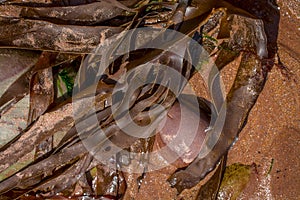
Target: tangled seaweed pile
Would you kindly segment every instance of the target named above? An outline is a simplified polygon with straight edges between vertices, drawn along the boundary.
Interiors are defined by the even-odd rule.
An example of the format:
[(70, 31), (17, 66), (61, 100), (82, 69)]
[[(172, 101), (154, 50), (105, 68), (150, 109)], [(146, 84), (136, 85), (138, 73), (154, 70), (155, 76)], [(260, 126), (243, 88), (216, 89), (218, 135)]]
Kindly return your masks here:
[[(98, 198), (119, 199), (129, 197), (128, 190), (133, 185), (139, 190), (148, 171), (151, 158), (146, 156), (136, 158), (121, 152), (137, 153), (147, 155), (155, 149), (163, 147), (168, 140), (163, 136), (171, 130), (167, 128), (179, 123), (180, 117), (176, 116), (179, 96), (186, 100), (184, 104), (190, 115), (198, 109), (206, 114), (200, 118), (201, 135), (196, 137), (199, 141), (190, 145), (190, 152), (202, 144), (199, 154), (205, 149), (210, 151), (204, 156), (183, 157), (171, 163), (177, 168), (170, 173), (166, 181), (180, 193), (197, 185), (206, 175), (214, 170), (213, 177), (198, 191), (197, 198), (216, 198), (226, 164), (226, 156), (229, 149), (236, 140), (246, 121), (248, 115), (264, 86), (268, 72), (274, 64), (277, 48), (276, 44), (279, 15), (276, 4), (269, 1), (218, 1), (214, 0), (174, 1), (81, 1), (77, 0), (63, 1), (11, 1), (7, 0), (0, 3), (0, 54), (6, 65), (6, 69), (1, 68), (1, 81), (19, 73), (18, 79), (12, 83), (0, 99), (0, 115), (4, 116), (15, 104), (29, 94), (30, 100), (27, 127), (8, 143), (1, 147), (0, 164), (1, 179), (0, 188), (0, 199), (9, 199), (50, 198), (56, 196), (74, 197), (85, 196)], [(182, 95), (186, 82), (173, 77), (167, 70), (148, 67), (142, 73), (138, 67), (151, 63), (165, 65), (180, 73), (184, 79), (189, 80), (197, 71), (205, 69), (202, 59), (190, 60), (203, 54), (193, 43), (201, 44), (219, 71), (238, 57), (240, 64), (235, 80), (229, 93), (223, 99), (219, 81), (214, 70), (209, 71), (208, 81), (214, 90), (209, 100), (197, 97), (199, 108), (191, 107), (188, 103), (193, 95)], [(130, 43), (140, 41), (135, 46), (144, 47), (154, 43), (163, 41), (171, 46), (177, 45), (176, 53), (168, 49), (136, 48), (132, 51), (119, 55), (120, 46), (114, 46), (107, 52), (102, 50), (108, 38), (112, 41), (125, 41), (124, 37)], [(128, 135), (123, 130), (137, 123), (141, 127), (161, 120), (161, 106), (169, 112), (169, 119), (162, 130), (157, 129), (146, 137)], [(111, 167), (100, 162), (95, 155), (100, 151), (111, 151), (108, 141), (124, 150), (115, 154), (111, 161), (115, 167)], [(98, 65), (104, 55), (115, 60), (99, 74)], [(95, 136), (99, 127), (106, 135), (89, 147), (84, 143)], [(189, 37), (194, 41), (188, 43), (184, 40), (173, 35), (167, 30), (173, 30)], [(129, 105), (130, 121), (124, 113), (123, 105)], [(168, 161), (163, 155), (160, 160), (151, 162), (151, 166)], [(73, 111), (77, 105), (84, 108), (73, 117)], [(97, 119), (96, 123), (84, 123), (93, 116)], [(142, 165), (142, 169), (131, 176), (137, 165)], [(139, 79), (143, 84), (136, 88), (134, 79)], [(217, 128), (221, 118), (225, 120), (221, 130)], [(128, 31), (148, 27), (147, 31), (142, 32)], [(175, 92), (167, 87), (171, 85), (177, 85)], [(31, 153), (34, 157), (29, 161), (23, 162)], [(149, 79), (158, 80), (161, 85), (152, 83)], [(123, 76), (132, 69), (133, 73)], [(217, 137), (216, 143), (210, 144)], [(124, 122), (121, 127), (118, 121)]]

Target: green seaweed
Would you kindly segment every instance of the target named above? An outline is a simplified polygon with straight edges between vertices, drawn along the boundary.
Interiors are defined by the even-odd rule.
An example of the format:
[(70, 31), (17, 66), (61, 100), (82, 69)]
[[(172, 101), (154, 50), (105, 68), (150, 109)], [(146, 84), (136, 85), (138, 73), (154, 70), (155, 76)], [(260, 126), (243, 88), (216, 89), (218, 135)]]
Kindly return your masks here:
[(224, 175), (223, 180), (221, 184), (217, 199), (229, 199), (233, 200), (237, 199), (245, 188), (249, 181), (251, 173), (251, 170), (252, 166), (250, 165), (245, 165), (238, 163), (234, 163), (233, 165), (227, 166)]
[[(61, 79), (63, 82), (65, 86), (67, 91), (66, 91), (69, 96), (73, 95), (72, 94), (73, 87), (74, 83), (74, 79), (75, 77), (73, 73), (74, 72), (69, 69), (64, 69), (58, 74)], [(59, 92), (63, 94), (64, 93), (62, 85), (61, 86), (62, 82), (61, 84), (58, 78), (58, 86)]]
[(218, 40), (215, 38), (205, 33), (203, 33), (202, 36), (204, 39), (207, 39), (217, 44)]

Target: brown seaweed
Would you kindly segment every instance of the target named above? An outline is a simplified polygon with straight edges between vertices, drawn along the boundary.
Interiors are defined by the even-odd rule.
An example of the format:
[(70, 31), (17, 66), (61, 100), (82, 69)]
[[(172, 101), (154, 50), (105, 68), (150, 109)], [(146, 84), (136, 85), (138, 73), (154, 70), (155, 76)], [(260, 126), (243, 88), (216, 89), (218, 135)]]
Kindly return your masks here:
[(75, 53), (89, 53), (99, 45), (101, 40), (104, 40), (109, 37), (120, 32), (124, 29), (120, 27), (105, 27), (101, 26), (97, 27), (80, 26), (72, 25), (60, 25), (44, 21), (37, 20), (21, 19), (16, 18), (12, 19), (8, 18), (0, 17), (0, 26), (2, 27), (0, 30), (0, 46), (7, 46), (24, 49), (43, 50), (56, 51), (68, 53), (72, 52)]

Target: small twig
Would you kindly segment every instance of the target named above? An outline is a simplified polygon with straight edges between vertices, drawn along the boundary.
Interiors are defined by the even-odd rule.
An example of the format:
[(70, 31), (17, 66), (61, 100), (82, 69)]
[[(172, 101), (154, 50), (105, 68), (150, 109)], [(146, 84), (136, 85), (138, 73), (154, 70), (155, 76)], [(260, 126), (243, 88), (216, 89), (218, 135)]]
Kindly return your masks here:
[(271, 162), (268, 172), (267, 171), (266, 175), (267, 177), (270, 173), (273, 167), (274, 163), (274, 157), (273, 159), (272, 157)]

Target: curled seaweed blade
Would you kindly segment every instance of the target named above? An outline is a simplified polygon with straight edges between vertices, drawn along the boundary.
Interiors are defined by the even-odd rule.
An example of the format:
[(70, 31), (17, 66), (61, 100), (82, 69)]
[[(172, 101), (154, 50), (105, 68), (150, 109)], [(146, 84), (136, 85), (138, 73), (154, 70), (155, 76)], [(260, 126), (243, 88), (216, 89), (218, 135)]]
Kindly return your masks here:
[[(266, 38), (262, 28), (261, 27), (262, 25), (259, 20), (257, 21), (239, 16), (233, 16), (234, 24), (239, 20), (245, 20), (252, 26), (241, 26), (240, 28), (233, 26), (232, 34), (237, 34), (231, 36), (232, 39), (231, 44), (238, 49), (244, 47), (250, 51), (248, 52), (242, 53), (241, 63), (233, 85), (227, 97), (226, 107), (226, 116), (224, 126), (215, 146), (210, 147), (208, 141), (207, 148), (212, 150), (204, 157), (196, 159), (185, 169), (179, 170), (172, 175), (168, 180), (172, 186), (176, 188), (180, 192), (187, 188), (190, 188), (196, 185), (199, 181), (205, 177), (207, 173), (214, 169), (222, 156), (226, 153), (236, 140), (240, 132), (245, 125), (249, 114), (264, 86), (269, 68), (265, 64), (263, 59), (265, 59), (267, 55), (261, 49), (266, 50)], [(239, 41), (238, 38), (240, 34), (248, 34), (247, 40)], [(258, 31), (253, 33), (249, 27), (251, 27)], [(211, 134), (216, 134), (213, 126)], [(261, 38), (261, 41), (257, 42), (257, 38)], [(222, 104), (221, 108), (225, 106)]]

